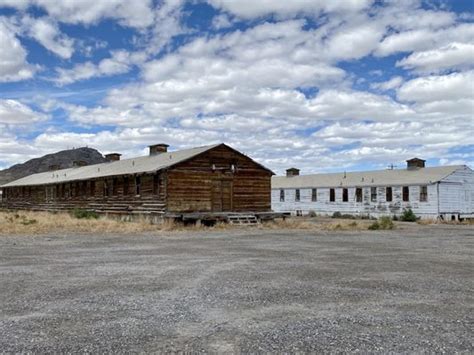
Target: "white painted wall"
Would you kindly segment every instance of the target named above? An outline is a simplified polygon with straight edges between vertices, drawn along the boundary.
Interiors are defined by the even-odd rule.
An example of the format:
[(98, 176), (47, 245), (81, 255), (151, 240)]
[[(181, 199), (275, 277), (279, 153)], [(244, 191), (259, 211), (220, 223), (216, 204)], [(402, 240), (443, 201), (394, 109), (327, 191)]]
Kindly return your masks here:
[[(317, 202), (311, 200), (312, 188), (300, 188), (300, 201), (295, 201), (295, 189), (285, 189), (285, 201), (280, 203), (280, 189), (272, 189), (272, 209), (277, 212), (290, 212), (295, 215), (297, 210), (307, 215), (310, 211), (324, 215), (331, 215), (335, 212), (357, 215), (370, 215), (376, 217), (387, 215), (400, 215), (404, 209), (411, 208), (416, 215), (422, 218), (436, 218), (441, 213), (455, 213), (474, 214), (474, 172), (467, 167), (458, 170), (440, 182), (427, 185), (428, 191), (428, 198), (426, 202), (420, 201), (420, 185), (409, 186), (409, 202), (402, 201), (402, 186), (392, 186), (393, 198), (392, 202), (386, 202), (385, 186), (377, 186), (377, 201), (371, 201), (371, 194), (370, 187), (363, 187), (363, 202), (356, 202), (356, 187), (348, 188), (348, 202), (342, 202), (343, 189), (335, 186), (336, 198), (335, 202), (329, 202), (329, 188), (317, 188)], [(438, 202), (438, 188), (441, 197)]]

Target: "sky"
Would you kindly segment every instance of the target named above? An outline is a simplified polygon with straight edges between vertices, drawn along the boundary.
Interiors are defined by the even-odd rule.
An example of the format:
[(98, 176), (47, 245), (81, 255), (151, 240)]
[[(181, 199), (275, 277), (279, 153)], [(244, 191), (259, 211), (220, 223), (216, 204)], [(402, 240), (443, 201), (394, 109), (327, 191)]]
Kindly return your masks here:
[(224, 142), (252, 157), (279, 174), (289, 167), (298, 167), (305, 173), (382, 169), (392, 164), (399, 168), (405, 167), (405, 160), (416, 156), (427, 160), (427, 165), (474, 164), (474, 2), (470, 0), (435, 1), (315, 0), (211, 0), (203, 1), (165, 0), (0, 0), (0, 169), (55, 151), (86, 146), (95, 148), (104, 153), (117, 152), (128, 158), (147, 154), (147, 145), (166, 142), (172, 150)]

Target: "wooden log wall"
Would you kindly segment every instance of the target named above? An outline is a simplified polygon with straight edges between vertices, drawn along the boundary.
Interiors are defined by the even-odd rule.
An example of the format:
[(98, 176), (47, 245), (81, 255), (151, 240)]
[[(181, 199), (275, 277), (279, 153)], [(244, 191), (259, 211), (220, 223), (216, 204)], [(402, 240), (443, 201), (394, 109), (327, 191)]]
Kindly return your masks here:
[(265, 212), (271, 210), (271, 172), (262, 167), (249, 158), (225, 146), (219, 146), (188, 161), (177, 165), (169, 170), (167, 176), (168, 181), (167, 188), (167, 207), (170, 212), (219, 212), (223, 211), (246, 212)]

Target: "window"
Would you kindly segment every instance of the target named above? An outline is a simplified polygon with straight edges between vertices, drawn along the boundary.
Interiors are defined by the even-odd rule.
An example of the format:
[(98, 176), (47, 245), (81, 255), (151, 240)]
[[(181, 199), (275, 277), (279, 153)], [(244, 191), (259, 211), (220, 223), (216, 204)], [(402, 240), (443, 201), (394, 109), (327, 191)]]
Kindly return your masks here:
[(297, 189), (295, 191), (295, 201), (300, 201), (300, 191), (301, 190)]
[(408, 202), (409, 200), (409, 187), (407, 186), (403, 186), (402, 191), (402, 197), (404, 202)]
[(427, 186), (420, 186), (420, 202), (426, 202), (428, 199), (428, 195)]
[(362, 202), (363, 200), (363, 193), (362, 188), (356, 188), (356, 202)]
[(371, 200), (372, 202), (376, 202), (377, 200), (377, 188), (375, 187), (371, 187)]
[(123, 180), (123, 195), (128, 195), (129, 193), (129, 179), (128, 177), (124, 177)]
[(112, 193), (114, 196), (118, 194), (118, 180), (117, 178), (113, 178), (112, 181)]
[(135, 179), (135, 193), (136, 195), (140, 195), (141, 191), (141, 178), (140, 176), (136, 176)]
[(317, 200), (317, 190), (318, 189), (314, 188), (312, 190), (311, 200), (314, 202), (318, 201)]
[(280, 202), (284, 202), (285, 200), (285, 191), (284, 189), (280, 189)]
[(95, 180), (91, 180), (93, 181), (90, 181), (90, 194), (91, 196), (95, 196), (95, 188), (96, 190)]
[(104, 196), (108, 196), (109, 190), (109, 185), (106, 179), (105, 181), (104, 179), (103, 184), (103, 194)]
[(342, 196), (343, 202), (348, 202), (348, 190), (347, 188), (343, 188), (342, 192)]
[(335, 189), (331, 188), (329, 192), (330, 194), (329, 199), (330, 197), (330, 202), (335, 202)]
[(159, 174), (157, 173), (153, 175), (153, 194), (158, 195), (159, 193)]
[(392, 202), (393, 199), (392, 194), (392, 187), (386, 187), (386, 202)]

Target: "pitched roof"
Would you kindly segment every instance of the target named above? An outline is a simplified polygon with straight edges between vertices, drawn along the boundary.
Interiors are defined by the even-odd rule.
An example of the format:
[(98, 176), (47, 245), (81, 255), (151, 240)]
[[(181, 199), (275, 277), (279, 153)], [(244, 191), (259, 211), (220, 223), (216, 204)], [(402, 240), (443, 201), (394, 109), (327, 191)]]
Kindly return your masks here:
[(59, 183), (71, 181), (84, 180), (101, 177), (153, 172), (167, 168), (191, 158), (214, 148), (222, 144), (217, 144), (176, 151), (163, 153), (156, 155), (140, 157), (74, 168), (65, 169), (34, 174), (11, 182), (1, 187), (7, 187), (37, 185), (41, 185)]
[(326, 187), (345, 187), (368, 186), (387, 186), (429, 184), (437, 182), (441, 180), (459, 169), (470, 169), (464, 165), (456, 165), (454, 166), (446, 166), (422, 168), (409, 170), (404, 169), (369, 171), (304, 175), (290, 177), (282, 176), (276, 176), (272, 177), (272, 188), (293, 188)]

